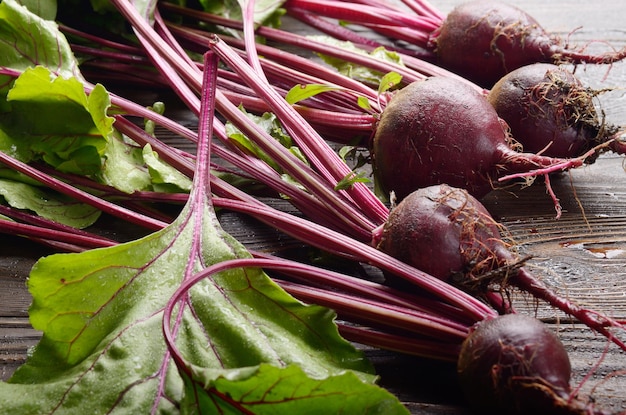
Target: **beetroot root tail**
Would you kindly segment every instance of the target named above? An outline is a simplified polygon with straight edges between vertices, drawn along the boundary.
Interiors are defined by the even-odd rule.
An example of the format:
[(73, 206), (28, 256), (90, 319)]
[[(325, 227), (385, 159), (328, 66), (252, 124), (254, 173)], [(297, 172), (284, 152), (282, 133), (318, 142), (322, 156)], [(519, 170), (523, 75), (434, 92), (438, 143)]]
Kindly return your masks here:
[(528, 271), (522, 267), (511, 282), (519, 288), (535, 297), (544, 301), (554, 307), (575, 318), (593, 330), (603, 335), (623, 350), (626, 351), (626, 343), (614, 334), (609, 328), (620, 329), (626, 333), (626, 326), (618, 321), (611, 318), (599, 312), (586, 309), (558, 295)]

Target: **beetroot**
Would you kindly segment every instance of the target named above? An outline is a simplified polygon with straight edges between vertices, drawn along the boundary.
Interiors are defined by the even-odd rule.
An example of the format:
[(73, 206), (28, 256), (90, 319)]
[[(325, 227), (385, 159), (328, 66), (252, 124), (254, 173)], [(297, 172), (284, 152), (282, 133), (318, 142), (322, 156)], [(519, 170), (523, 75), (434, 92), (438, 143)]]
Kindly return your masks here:
[[(600, 119), (593, 99), (600, 93), (584, 86), (574, 74), (559, 66), (543, 63), (537, 63), (516, 69), (499, 80), (489, 93), (488, 99), (500, 117), (506, 121), (514, 138), (522, 144), (525, 151), (556, 157), (576, 157), (584, 154), (591, 149), (610, 140), (617, 130), (614, 126), (607, 125)], [(594, 160), (590, 157), (587, 162)]]
[[(482, 294), (494, 280), (482, 278), (486, 274), (500, 268), (506, 272), (508, 265), (516, 262), (505, 243), (500, 236), (500, 227), (483, 205), (465, 191), (444, 184), (426, 187), (413, 192), (392, 209), (382, 231), (378, 245), (379, 249), (408, 264), (419, 265), (419, 269), (442, 280), (455, 281), (477, 294)], [(488, 286), (479, 286), (484, 283)]]
[[(614, 335), (612, 329), (625, 329), (620, 323), (597, 312), (583, 308), (558, 295), (523, 267), (523, 261), (511, 252), (501, 236), (502, 226), (494, 220), (483, 205), (466, 191), (446, 185), (435, 185), (415, 191), (401, 201), (391, 212), (379, 235), (375, 235), (374, 242), (380, 250), (408, 264), (458, 286), (480, 298), (490, 299), (489, 294), (496, 290), (505, 293), (512, 285), (576, 318), (594, 330), (602, 333), (626, 351), (626, 344)], [(397, 283), (391, 278), (390, 284)]]
[(538, 62), (555, 63), (610, 63), (623, 59), (626, 55), (626, 49), (601, 55), (590, 55), (581, 50), (568, 49), (558, 38), (547, 33), (534, 18), (516, 7), (501, 2), (480, 0), (464, 3), (451, 11), (433, 36), (433, 41), (437, 58), (442, 66), (469, 79), (482, 86), (488, 88), (507, 73), (519, 67)]
[(537, 319), (519, 314), (509, 314), (478, 323), (463, 343), (458, 362), (458, 372), (461, 385), (469, 404), (482, 414), (512, 414), (581, 415), (594, 414), (598, 415), (606, 414), (570, 396), (570, 384), (571, 366), (566, 350), (556, 335)]
[[(379, 0), (358, 1), (354, 0), (290, 0), (286, 5), (287, 10), (294, 16), (322, 31), (343, 40), (349, 40), (366, 48), (381, 46), (381, 35), (396, 42), (388, 48), (395, 50), (403, 43), (413, 44), (417, 49), (399, 49), (408, 58), (416, 57), (435, 62), (450, 71), (460, 75), (485, 88), (489, 88), (507, 73), (519, 67), (534, 63), (573, 63), (610, 64), (626, 58), (626, 48), (599, 54), (590, 54), (583, 48), (571, 48), (557, 37), (546, 32), (534, 18), (521, 9), (501, 1), (487, 0), (473, 0), (459, 5), (446, 16), (430, 6), (414, 8), (415, 14), (407, 13), (405, 9), (395, 8), (387, 2)], [(364, 26), (376, 33), (376, 37), (367, 37), (367, 32), (349, 30), (345, 27), (321, 20), (320, 16)], [(408, 2), (409, 7), (421, 2)], [(426, 73), (433, 74), (430, 70), (426, 68)]]
[(567, 160), (538, 156), (531, 153), (518, 153), (510, 147), (511, 140), (505, 124), (483, 95), (460, 80), (446, 77), (432, 77), (422, 81), (413, 82), (397, 92), (383, 112), (375, 132), (372, 144), (372, 162), (376, 185), (386, 194), (393, 192), (400, 199), (419, 188), (442, 183), (466, 189), (475, 197), (482, 197), (496, 186), (500, 175), (535, 171), (541, 175), (546, 169), (560, 170), (581, 165), (581, 160)]

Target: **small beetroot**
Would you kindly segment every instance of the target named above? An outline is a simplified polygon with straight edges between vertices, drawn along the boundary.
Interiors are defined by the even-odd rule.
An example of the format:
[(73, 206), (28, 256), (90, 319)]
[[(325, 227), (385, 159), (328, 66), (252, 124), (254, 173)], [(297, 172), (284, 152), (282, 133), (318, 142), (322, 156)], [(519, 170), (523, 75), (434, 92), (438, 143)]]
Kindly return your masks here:
[[(509, 245), (500, 237), (505, 228), (494, 220), (483, 205), (466, 191), (446, 185), (434, 185), (413, 192), (392, 209), (380, 235), (376, 235), (374, 242), (380, 250), (434, 276), (461, 287), (475, 296), (489, 301), (494, 291), (506, 292), (512, 285), (574, 317), (594, 330), (604, 335), (626, 351), (626, 345), (612, 330), (619, 330), (622, 334), (625, 328), (622, 324), (596, 311), (584, 308), (559, 295), (524, 267), (524, 260), (509, 250)], [(397, 283), (390, 277), (390, 284)], [(498, 309), (502, 304), (495, 304)]]
[[(585, 87), (575, 75), (563, 67), (545, 63), (537, 63), (516, 69), (499, 80), (490, 91), (488, 98), (500, 117), (507, 122), (515, 139), (522, 144), (525, 151), (555, 157), (576, 157), (584, 154), (591, 149), (611, 139), (617, 128), (604, 123), (597, 111), (594, 99), (601, 92)], [(585, 162), (590, 162), (594, 158), (588, 158)]]
[(478, 323), (463, 344), (457, 364), (460, 382), (468, 403), (482, 414), (541, 414), (552, 415), (561, 414), (580, 415), (599, 412), (589, 412), (587, 405), (570, 398), (570, 385), (571, 367), (567, 352), (557, 336), (540, 321), (534, 318), (519, 314), (509, 314)]

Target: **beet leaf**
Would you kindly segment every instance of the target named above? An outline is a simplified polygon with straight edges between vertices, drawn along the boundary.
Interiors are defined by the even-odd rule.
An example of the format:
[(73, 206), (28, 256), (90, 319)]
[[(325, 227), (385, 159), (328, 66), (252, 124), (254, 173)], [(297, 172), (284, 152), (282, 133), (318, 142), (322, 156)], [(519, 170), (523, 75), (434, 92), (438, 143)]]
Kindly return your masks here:
[(46, 413), (176, 413), (189, 411), (290, 414), (314, 407), (323, 413), (356, 413), (407, 414), (406, 410), (393, 395), (374, 385), (372, 368), (359, 351), (339, 336), (334, 311), (318, 306), (307, 306), (291, 297), (258, 268), (226, 270), (194, 284), (177, 302), (169, 326), (176, 342), (176, 357), (183, 355), (189, 366), (182, 368), (167, 346), (162, 332), (163, 314), (173, 295), (183, 283), (211, 265), (230, 259), (251, 257), (242, 245), (221, 229), (211, 203), (208, 164), (213, 114), (212, 93), (216, 63), (213, 59), (205, 72), (200, 129), (200, 142), (192, 192), (178, 218), (170, 225), (141, 239), (109, 247), (68, 254), (56, 254), (40, 259), (32, 269), (28, 282), (33, 301), (29, 313), (33, 327), (43, 332), (42, 339), (8, 383), (0, 383), (0, 408), (15, 414)]

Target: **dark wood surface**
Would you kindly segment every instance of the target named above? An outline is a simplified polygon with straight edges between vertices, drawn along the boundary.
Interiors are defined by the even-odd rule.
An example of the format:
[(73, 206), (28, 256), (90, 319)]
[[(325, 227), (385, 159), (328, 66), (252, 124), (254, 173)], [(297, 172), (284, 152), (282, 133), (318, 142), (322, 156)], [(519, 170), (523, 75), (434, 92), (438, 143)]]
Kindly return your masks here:
[[(564, 208), (562, 219), (555, 221), (553, 205), (541, 183), (514, 192), (496, 191), (487, 196), (484, 202), (493, 215), (507, 227), (521, 252), (534, 256), (530, 263), (532, 269), (562, 293), (577, 301), (621, 319), (626, 319), (626, 176), (623, 157), (608, 153), (593, 164), (553, 179), (553, 187)], [(514, 298), (518, 310), (540, 316), (558, 333), (569, 351), (574, 373), (572, 385), (582, 383), (579, 394), (584, 397), (591, 395), (600, 406), (618, 411), (626, 411), (626, 355), (607, 343), (605, 339), (570, 321), (550, 308), (520, 295)], [(6, 380), (25, 359), (27, 350), (38, 341), (40, 335), (29, 326), (27, 311), (30, 300), (25, 284), (30, 268), (39, 257), (48, 253), (45, 248), (14, 236), (0, 235), (0, 379)], [(378, 369), (382, 385), (395, 392), (414, 414), (469, 414), (457, 390), (454, 366), (373, 349), (367, 349), (367, 353)], [(509, 1), (530, 13), (547, 29), (579, 45), (596, 39), (606, 41), (617, 47), (626, 46), (626, 3), (621, 0), (601, 1), (530, 0), (522, 2)], [(593, 88), (616, 88), (600, 97), (601, 104), (610, 123), (626, 124), (626, 100), (623, 89), (626, 85), (626, 64), (621, 63), (606, 67), (582, 67), (576, 73)], [(221, 220), (228, 231), (252, 248), (267, 247), (275, 243), (275, 236), (258, 229), (250, 233), (250, 224), (232, 215), (224, 215)], [(460, 1), (433, 1), (440, 9), (447, 12)], [(599, 43), (590, 45), (592, 49), (606, 47)]]

